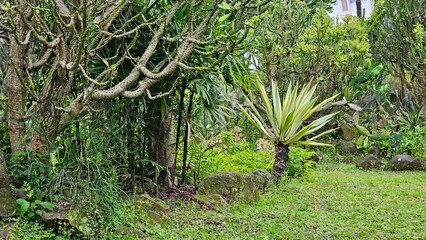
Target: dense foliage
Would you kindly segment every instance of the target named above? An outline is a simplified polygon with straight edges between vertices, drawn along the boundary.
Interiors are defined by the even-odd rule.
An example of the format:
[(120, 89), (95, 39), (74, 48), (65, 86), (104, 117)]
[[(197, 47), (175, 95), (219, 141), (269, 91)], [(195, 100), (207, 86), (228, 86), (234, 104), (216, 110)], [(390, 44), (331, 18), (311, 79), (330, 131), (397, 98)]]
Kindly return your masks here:
[[(424, 172), (364, 172), (353, 168), (358, 159), (370, 154), (377, 158), (383, 171), (394, 156), (408, 154), (426, 167), (426, 67), (426, 0), (391, 0), (375, 1), (375, 9), (371, 18), (348, 16), (336, 22), (327, 14), (335, 0), (242, 0), (160, 0), (114, 1), (12, 0), (0, 2), (0, 238), (37, 239), (75, 239), (206, 238), (247, 238), (257, 234), (255, 238), (425, 238)], [(264, 169), (282, 182), (270, 184), (260, 202), (249, 205), (239, 202), (217, 209), (197, 195), (204, 179), (219, 172), (233, 172), (254, 178), (253, 171)], [(3, 192), (12, 196), (14, 212), (3, 217)], [(50, 215), (58, 214), (60, 220), (45, 220)], [(224, 199), (212, 201), (228, 204)], [(67, 221), (60, 214), (68, 213)]]

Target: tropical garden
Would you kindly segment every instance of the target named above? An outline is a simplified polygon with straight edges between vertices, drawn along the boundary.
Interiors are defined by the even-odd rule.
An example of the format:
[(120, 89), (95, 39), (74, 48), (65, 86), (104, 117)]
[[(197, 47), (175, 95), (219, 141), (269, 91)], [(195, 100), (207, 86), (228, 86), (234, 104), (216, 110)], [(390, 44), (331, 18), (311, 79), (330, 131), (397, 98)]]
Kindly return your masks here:
[(376, 0), (372, 15), (366, 18), (362, 0), (356, 0), (357, 14), (339, 19), (329, 17), (334, 0), (91, 0), (1, 0), (0, 5), (0, 239), (426, 239), (426, 0)]

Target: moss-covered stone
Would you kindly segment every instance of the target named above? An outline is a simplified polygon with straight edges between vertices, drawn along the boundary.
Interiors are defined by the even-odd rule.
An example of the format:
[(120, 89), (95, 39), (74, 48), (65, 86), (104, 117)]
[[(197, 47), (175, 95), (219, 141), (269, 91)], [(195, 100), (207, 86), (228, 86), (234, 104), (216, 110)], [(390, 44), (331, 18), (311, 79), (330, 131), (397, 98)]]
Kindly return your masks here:
[(5, 188), (0, 188), (0, 217), (6, 217), (13, 216), (14, 214), (14, 212), (17, 206), (16, 201), (16, 199), (14, 195), (9, 189)]
[(217, 194), (230, 201), (239, 200), (246, 202), (255, 202), (259, 200), (260, 191), (263, 189), (264, 183), (264, 178), (260, 175), (251, 173), (245, 174), (239, 174), (235, 172), (229, 171), (231, 172), (219, 173), (210, 176), (206, 178), (201, 182), (200, 187), (199, 194), (204, 195), (210, 195)]
[(69, 222), (72, 227), (76, 229), (83, 234), (83, 235), (88, 236), (92, 235), (94, 231), (84, 210), (76, 207), (73, 207), (67, 211), (65, 217)]
[(133, 203), (136, 209), (136, 211), (144, 213), (147, 217), (150, 224), (156, 225), (165, 226), (169, 223), (170, 207), (160, 200), (159, 199), (155, 199), (151, 197), (147, 194), (139, 195), (133, 197)]
[(342, 138), (345, 140), (350, 141), (358, 138), (359, 137), (359, 133), (357, 129), (358, 128), (348, 125), (342, 125), (340, 129), (341, 130)]
[(263, 194), (264, 193), (268, 184), (272, 179), (272, 174), (267, 171), (263, 169), (258, 169), (254, 171), (253, 170), (252, 174), (260, 176), (263, 180), (261, 184), (261, 188), (258, 190), (261, 190)]
[(214, 174), (205, 178), (200, 185), (199, 194), (206, 195), (218, 194), (226, 199), (231, 201), (235, 200), (236, 196), (238, 192), (241, 188), (242, 182), (242, 176), (236, 172), (228, 171), (230, 172), (218, 173)]
[(379, 169), (381, 168), (383, 164), (380, 159), (373, 155), (374, 154), (370, 154), (358, 160), (357, 164), (355, 165), (359, 168), (366, 169)]
[(66, 223), (65, 225), (82, 235), (86, 236), (90, 236), (94, 234), (94, 229), (92, 225), (89, 220), (87, 211), (83, 207), (78, 205), (75, 205), (71, 207), (66, 209), (56, 209), (52, 211), (43, 211), (42, 219), (44, 223), (50, 226), (57, 226), (59, 222)]
[(392, 170), (398, 171), (407, 170), (423, 170), (423, 165), (422, 161), (418, 158), (414, 158), (409, 155), (398, 155), (394, 157), (388, 162), (387, 169)]
[(356, 154), (358, 151), (358, 149), (355, 143), (354, 142), (342, 140), (336, 144), (336, 147), (339, 153), (346, 155), (347, 154)]
[(195, 197), (202, 205), (206, 206), (211, 209), (219, 210), (219, 211), (223, 210), (228, 207), (226, 200), (224, 200), (222, 196), (218, 194), (204, 195), (198, 194), (200, 195), (195, 195)]

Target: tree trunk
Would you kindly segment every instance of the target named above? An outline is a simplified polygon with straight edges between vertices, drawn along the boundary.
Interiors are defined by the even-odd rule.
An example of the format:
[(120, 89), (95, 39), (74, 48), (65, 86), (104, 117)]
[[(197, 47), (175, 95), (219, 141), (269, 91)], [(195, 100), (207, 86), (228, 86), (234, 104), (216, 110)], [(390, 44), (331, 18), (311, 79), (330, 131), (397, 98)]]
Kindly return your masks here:
[(0, 149), (0, 188), (8, 188), (11, 181), (8, 171), (6, 163), (3, 152)]
[[(164, 187), (172, 187), (174, 183), (175, 164), (174, 163), (175, 158), (173, 152), (175, 144), (174, 145), (173, 128), (173, 113), (169, 107), (163, 107), (163, 109), (167, 109), (162, 120), (161, 105), (160, 100), (155, 103), (152, 103), (148, 106), (152, 107), (151, 112), (152, 115), (148, 117), (147, 123), (148, 138), (149, 144), (148, 149), (148, 155), (150, 160), (154, 160), (163, 168), (158, 174), (158, 184)], [(162, 103), (165, 104), (166, 100)]]
[(289, 145), (285, 145), (278, 141), (276, 141), (275, 146), (275, 160), (272, 171), (272, 175), (275, 180), (280, 180), (283, 174), (287, 169), (287, 165), (289, 154)]
[(174, 162), (175, 166), (174, 167), (176, 170), (177, 158), (178, 154), (179, 146), (181, 131), (182, 122), (183, 118), (184, 106), (185, 90), (186, 90), (187, 81), (185, 78), (184, 80), (181, 87), (179, 104), (178, 107), (178, 115), (176, 132), (175, 149), (175, 158)]
[(357, 12), (357, 16), (361, 18), (362, 16), (363, 18), (362, 7), (362, 0), (356, 0), (356, 6)]
[[(10, 50), (10, 61), (9, 61), (5, 78), (6, 92), (8, 99), (8, 109), (6, 119), (8, 127), (12, 153), (15, 154), (23, 150), (24, 146), (25, 128), (23, 119), (25, 104), (25, 100), (23, 82), (25, 77), (24, 72), (24, 61), (25, 57), (24, 54), (25, 46), (16, 41), (15, 37), (11, 37)], [(21, 19), (17, 17), (16, 24), (16, 34), (21, 39), (25, 38), (26, 33)]]
[(136, 103), (132, 107), (132, 103), (128, 103), (126, 107), (127, 109), (126, 133), (127, 137), (127, 155), (128, 169), (130, 176), (130, 190), (134, 193), (135, 193), (136, 187), (136, 173), (135, 154), (136, 150), (135, 143), (135, 130), (137, 122), (138, 106), (138, 102), (134, 102)]
[(185, 184), (186, 173), (187, 169), (187, 161), (188, 151), (188, 147), (190, 136), (190, 123), (192, 116), (193, 99), (194, 97), (195, 89), (193, 88), (191, 92), (189, 103), (187, 111), (187, 115), (185, 119), (186, 125), (184, 136), (184, 146), (183, 153), (182, 172), (182, 184)]

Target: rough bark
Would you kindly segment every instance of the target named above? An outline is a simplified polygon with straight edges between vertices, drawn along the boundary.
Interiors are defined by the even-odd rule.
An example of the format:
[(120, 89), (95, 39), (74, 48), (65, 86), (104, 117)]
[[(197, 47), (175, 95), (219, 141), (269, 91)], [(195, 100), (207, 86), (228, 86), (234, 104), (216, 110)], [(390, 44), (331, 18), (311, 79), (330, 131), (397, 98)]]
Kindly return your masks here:
[(4, 156), (4, 154), (0, 149), (0, 188), (8, 188), (10, 183), (11, 183), (11, 178), (10, 178), (8, 170)]
[[(8, 106), (6, 118), (12, 150), (12, 153), (17, 153), (23, 150), (24, 145), (25, 129), (23, 118), (25, 105), (23, 81), (24, 73), (24, 53), (25, 47), (17, 42), (17, 39), (11, 38), (9, 57), (10, 57), (5, 78), (6, 92), (8, 99)], [(18, 38), (23, 39), (26, 33), (25, 28), (19, 17), (17, 17), (16, 24), (16, 34)]]
[(285, 145), (278, 141), (275, 144), (275, 160), (272, 171), (272, 175), (275, 180), (280, 180), (283, 174), (287, 169), (287, 165), (289, 154), (289, 145)]

